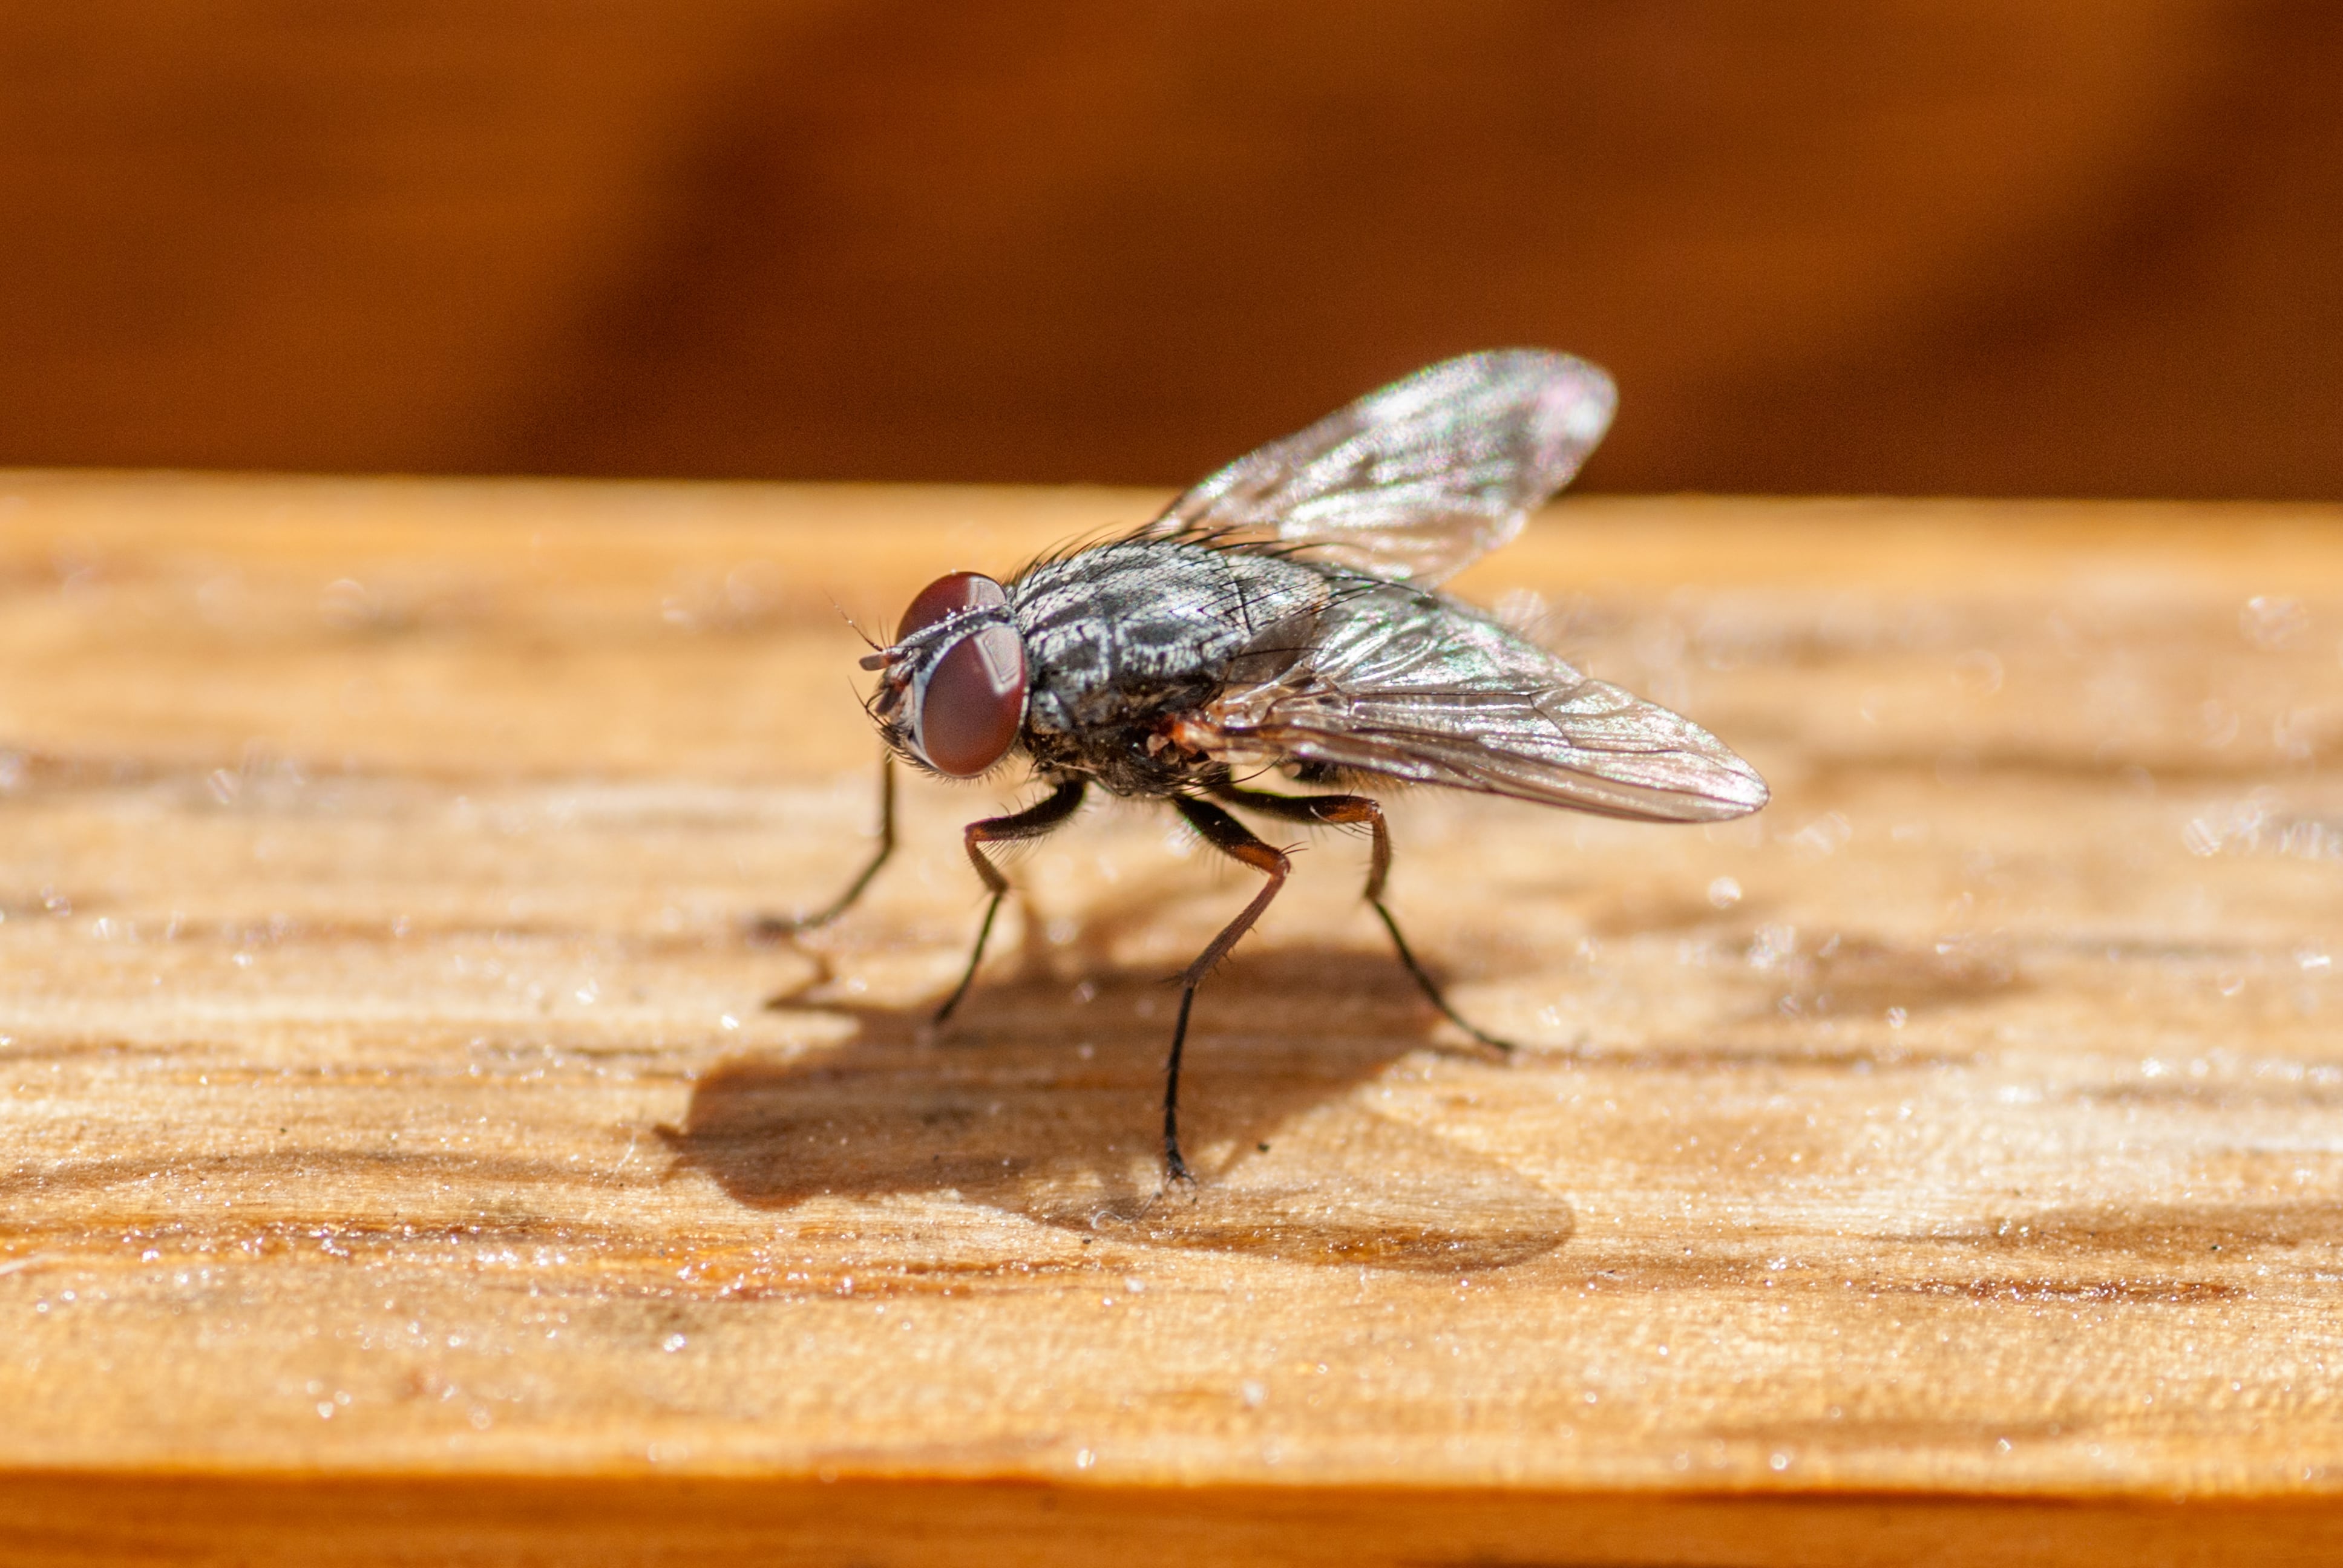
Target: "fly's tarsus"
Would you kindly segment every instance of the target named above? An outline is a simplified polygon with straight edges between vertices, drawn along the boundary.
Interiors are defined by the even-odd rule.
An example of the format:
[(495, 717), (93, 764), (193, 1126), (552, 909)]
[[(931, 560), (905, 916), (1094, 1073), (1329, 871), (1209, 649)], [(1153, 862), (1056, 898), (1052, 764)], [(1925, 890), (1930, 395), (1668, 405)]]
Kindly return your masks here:
[(1167, 1185), (1173, 1183), (1193, 1184), (1196, 1179), (1187, 1167), (1179, 1146), (1177, 1125), (1177, 1092), (1182, 1052), (1196, 987), (1192, 980), (1183, 989), (1172, 1043), (1167, 1059), (1164, 1108), (1163, 1147)]
[(761, 916), (754, 921), (754, 934), (764, 940), (779, 940), (824, 927), (840, 918), (859, 900), (896, 848), (896, 790), (892, 752), (881, 755), (880, 769), (879, 843), (872, 856), (849, 885), (830, 904), (811, 914), (793, 918)]
[(1497, 1052), (1502, 1057), (1512, 1057), (1519, 1049), (1514, 1043), (1490, 1034), (1463, 1017), (1446, 1000), (1442, 990), (1413, 953), (1389, 908), (1378, 898), (1370, 898), (1370, 903), (1386, 929), (1399, 959), (1437, 1011), (1480, 1044)]

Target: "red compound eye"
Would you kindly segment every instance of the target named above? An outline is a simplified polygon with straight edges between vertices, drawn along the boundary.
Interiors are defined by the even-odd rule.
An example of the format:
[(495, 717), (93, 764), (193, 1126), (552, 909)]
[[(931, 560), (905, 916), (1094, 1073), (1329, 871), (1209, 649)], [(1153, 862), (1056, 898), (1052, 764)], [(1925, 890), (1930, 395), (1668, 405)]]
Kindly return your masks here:
[(970, 608), (997, 607), (1008, 603), (1004, 589), (994, 580), (978, 574), (963, 572), (944, 576), (920, 591), (903, 613), (895, 636), (898, 643), (960, 611)]
[[(984, 772), (1001, 759), (1015, 741), (1021, 723), (1027, 686), (1027, 668), (1021, 638), (1013, 627), (995, 623), (958, 639), (937, 660), (918, 699), (917, 733), (919, 749), (931, 766), (948, 777), (969, 778)], [(997, 594), (998, 586), (977, 578)]]

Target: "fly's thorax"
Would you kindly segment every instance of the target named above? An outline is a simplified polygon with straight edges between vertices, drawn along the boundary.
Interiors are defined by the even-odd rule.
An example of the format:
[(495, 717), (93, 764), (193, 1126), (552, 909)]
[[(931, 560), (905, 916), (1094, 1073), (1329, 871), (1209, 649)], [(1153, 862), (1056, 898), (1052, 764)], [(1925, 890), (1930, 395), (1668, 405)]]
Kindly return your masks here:
[(1018, 579), (1010, 589), (1029, 656), (1031, 682), (1026, 723), (1033, 732), (1070, 735), (1149, 721), (1164, 712), (1207, 700), (1232, 678), (1242, 678), (1264, 644), (1299, 646), (1329, 595), (1324, 577), (1312, 568), (1273, 557), (1234, 554), (1192, 544), (1131, 542), (1090, 550), (1043, 564)]
[(971, 573), (954, 573), (927, 587), (906, 610), (893, 645), (862, 662), (884, 672), (869, 708), (890, 748), (915, 766), (950, 777), (972, 778), (988, 771), (1012, 749), (1024, 719), (1029, 689), (1026, 646), (1005, 590), (993, 579)]

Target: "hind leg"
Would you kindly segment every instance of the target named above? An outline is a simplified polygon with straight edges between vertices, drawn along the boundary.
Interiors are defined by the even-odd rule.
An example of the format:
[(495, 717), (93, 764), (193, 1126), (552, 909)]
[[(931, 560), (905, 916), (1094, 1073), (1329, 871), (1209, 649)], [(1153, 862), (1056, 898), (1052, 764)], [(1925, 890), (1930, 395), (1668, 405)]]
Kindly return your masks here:
[(1487, 1033), (1458, 1014), (1414, 955), (1382, 896), (1392, 859), (1389, 833), (1380, 803), (1369, 797), (1347, 795), (1287, 796), (1243, 789), (1225, 781), (1212, 789), (1215, 796), (1245, 809), (1285, 819), (1322, 825), (1367, 827), (1372, 834), (1371, 867), (1363, 895), (1383, 925), (1402, 962), (1435, 1010), (1478, 1042), (1505, 1054), (1516, 1050), (1513, 1044)]

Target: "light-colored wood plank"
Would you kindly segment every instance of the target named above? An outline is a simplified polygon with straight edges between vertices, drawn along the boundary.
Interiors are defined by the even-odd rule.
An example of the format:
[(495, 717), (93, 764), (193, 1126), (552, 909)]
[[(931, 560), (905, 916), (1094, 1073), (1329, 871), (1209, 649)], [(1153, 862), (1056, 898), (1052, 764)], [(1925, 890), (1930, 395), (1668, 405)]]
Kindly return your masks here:
[(2319, 510), (1665, 501), (1569, 502), (1459, 586), (1530, 614), (1604, 674), (1687, 709), (1746, 751), (1777, 786), (1762, 817), (1705, 830), (1644, 828), (1426, 791), (1396, 799), (1396, 905), (1468, 1012), (1533, 1047), (1511, 1066), (1453, 1051), (1355, 906), (1358, 846), (1330, 835), (1201, 1002), (1189, 1083), (1200, 1190), (1157, 1196), (1152, 1110), (1174, 970), (1244, 893), (1138, 807), (1095, 810), (1019, 865), (1031, 900), (953, 1030), (924, 1030), (978, 909), (955, 833), (1014, 784), (909, 789), (906, 853), (849, 921), (791, 946), (750, 940), (746, 918), (817, 902), (866, 850), (873, 753), (840, 605), (882, 624), (922, 580), (1146, 514), (1152, 498), (1110, 493), (0, 477), (0, 1553), (66, 1561), (207, 1549), (268, 1554), (397, 1555), (392, 1517), (470, 1520), (431, 1551), (551, 1552), (588, 1518), (639, 1558), (715, 1537), (825, 1559), (947, 1560), (1013, 1537), (1032, 1561), (1147, 1539), (1236, 1556), (1787, 1563), (1823, 1547), (1851, 1560), (2132, 1561), (2197, 1551), (2331, 1556), (2343, 1482), (2343, 1059), (2332, 959), (2343, 923), (2343, 518)]

